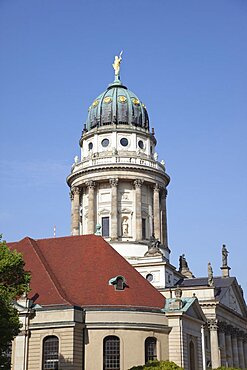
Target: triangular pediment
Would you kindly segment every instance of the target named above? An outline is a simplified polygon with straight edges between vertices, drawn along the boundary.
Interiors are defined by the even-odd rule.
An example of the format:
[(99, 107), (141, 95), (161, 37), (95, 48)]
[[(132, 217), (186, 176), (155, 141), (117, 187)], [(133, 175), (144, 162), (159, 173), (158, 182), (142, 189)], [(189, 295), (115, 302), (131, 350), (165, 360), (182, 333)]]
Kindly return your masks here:
[(219, 295), (219, 300), (221, 304), (227, 307), (236, 312), (240, 315), (244, 317), (247, 317), (246, 303), (245, 302), (242, 291), (235, 278), (228, 287), (221, 288), (221, 292)]

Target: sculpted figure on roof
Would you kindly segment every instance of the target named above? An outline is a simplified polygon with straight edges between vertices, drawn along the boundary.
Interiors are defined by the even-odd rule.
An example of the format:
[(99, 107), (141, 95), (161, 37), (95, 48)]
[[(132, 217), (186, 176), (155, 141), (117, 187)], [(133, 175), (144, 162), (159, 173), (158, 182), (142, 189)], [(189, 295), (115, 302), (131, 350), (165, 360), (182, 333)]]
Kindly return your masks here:
[(115, 56), (114, 63), (112, 64), (113, 68), (115, 71), (115, 76), (119, 76), (120, 72), (120, 66), (122, 59), (122, 55), (123, 51), (121, 51), (119, 55), (120, 56)]
[(227, 266), (228, 264), (227, 259), (229, 252), (228, 252), (226, 247), (223, 243), (222, 250), (222, 266)]

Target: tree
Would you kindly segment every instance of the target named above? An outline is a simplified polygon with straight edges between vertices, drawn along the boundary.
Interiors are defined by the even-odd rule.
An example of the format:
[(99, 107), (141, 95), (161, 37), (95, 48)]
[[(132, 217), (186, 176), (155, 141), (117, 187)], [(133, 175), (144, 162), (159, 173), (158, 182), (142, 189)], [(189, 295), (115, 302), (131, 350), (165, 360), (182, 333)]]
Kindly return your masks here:
[(2, 235), (0, 235), (0, 369), (8, 369), (10, 368), (8, 352), (10, 347), (11, 342), (19, 332), (21, 327), (18, 316), (18, 313), (13, 304), (15, 300), (29, 290), (30, 274), (24, 270), (25, 263), (21, 254), (16, 251), (11, 251), (6, 244), (6, 242), (2, 240)]
[(173, 362), (167, 361), (152, 361), (142, 366), (135, 366), (128, 370), (184, 370)]

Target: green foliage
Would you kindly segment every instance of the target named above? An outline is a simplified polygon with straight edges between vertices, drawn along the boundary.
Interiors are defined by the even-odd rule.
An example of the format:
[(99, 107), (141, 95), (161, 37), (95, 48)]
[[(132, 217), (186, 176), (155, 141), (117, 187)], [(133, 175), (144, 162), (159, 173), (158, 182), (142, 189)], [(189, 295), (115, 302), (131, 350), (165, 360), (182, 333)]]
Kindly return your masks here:
[(177, 365), (173, 362), (167, 361), (152, 361), (142, 366), (135, 366), (128, 370), (183, 370), (182, 368)]
[(19, 322), (18, 313), (13, 305), (13, 301), (29, 290), (30, 274), (24, 271), (24, 263), (22, 255), (16, 251), (11, 251), (6, 244), (6, 242), (2, 240), (2, 236), (0, 234), (0, 333), (1, 331), (0, 340), (0, 369), (10, 369), (9, 360), (7, 354), (9, 345), (15, 336), (18, 335), (21, 326)]

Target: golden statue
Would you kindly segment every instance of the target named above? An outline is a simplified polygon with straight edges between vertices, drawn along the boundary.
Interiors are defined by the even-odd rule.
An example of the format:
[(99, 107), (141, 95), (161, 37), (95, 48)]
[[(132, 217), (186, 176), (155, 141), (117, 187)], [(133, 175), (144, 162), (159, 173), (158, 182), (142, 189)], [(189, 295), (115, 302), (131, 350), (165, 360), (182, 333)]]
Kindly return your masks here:
[(118, 76), (119, 78), (120, 70), (120, 66), (122, 58), (122, 55), (123, 51), (121, 51), (119, 55), (120, 56), (115, 56), (114, 63), (112, 64), (113, 68), (115, 71), (115, 76)]

